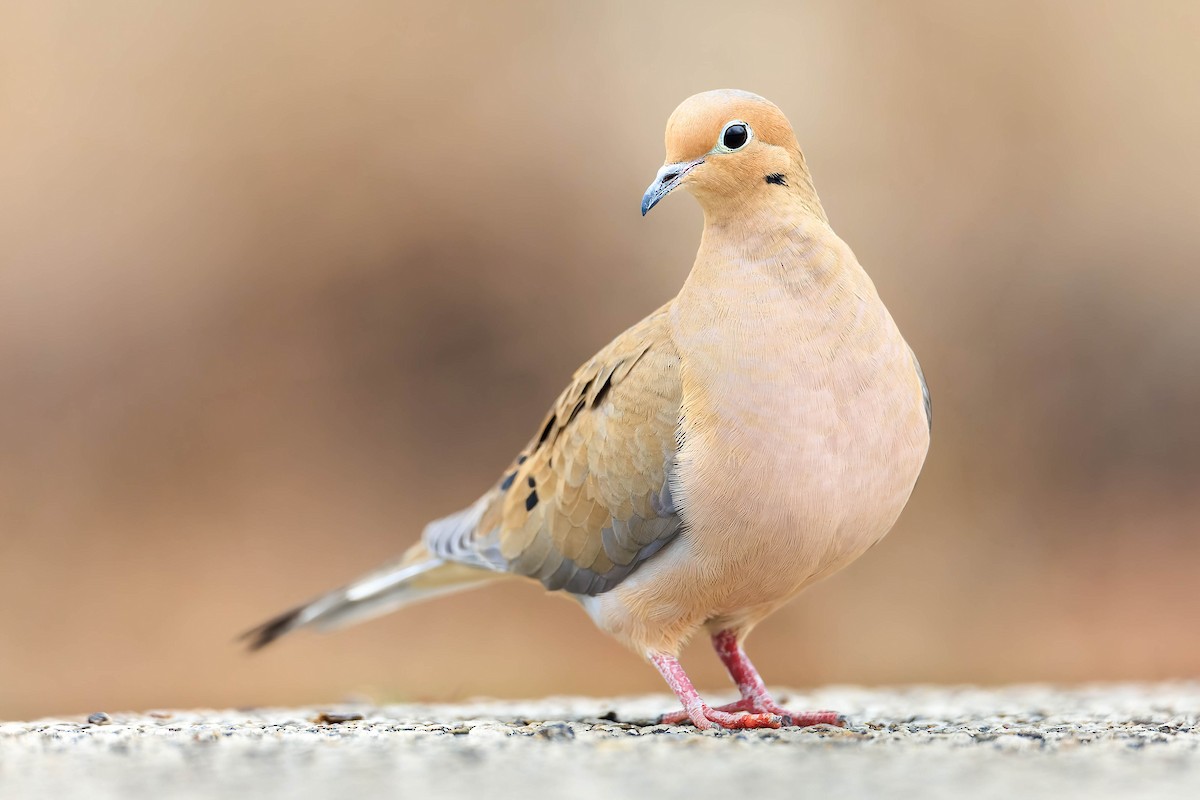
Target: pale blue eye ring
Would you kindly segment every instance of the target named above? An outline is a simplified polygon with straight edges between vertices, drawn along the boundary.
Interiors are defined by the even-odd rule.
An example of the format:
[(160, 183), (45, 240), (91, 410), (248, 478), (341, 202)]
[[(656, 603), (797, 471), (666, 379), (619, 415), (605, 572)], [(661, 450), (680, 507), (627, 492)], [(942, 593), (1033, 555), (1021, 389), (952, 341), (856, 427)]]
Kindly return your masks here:
[(753, 133), (749, 125), (742, 120), (734, 120), (727, 123), (723, 128), (714, 151), (724, 153), (733, 153), (743, 148), (753, 139)]

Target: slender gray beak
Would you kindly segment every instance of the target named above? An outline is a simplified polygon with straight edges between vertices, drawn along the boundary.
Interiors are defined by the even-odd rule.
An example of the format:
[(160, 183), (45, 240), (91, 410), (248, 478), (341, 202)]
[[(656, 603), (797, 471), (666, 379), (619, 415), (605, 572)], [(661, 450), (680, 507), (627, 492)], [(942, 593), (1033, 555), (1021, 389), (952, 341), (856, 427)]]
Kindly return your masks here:
[(642, 199), (641, 212), (643, 216), (680, 183), (686, 172), (705, 162), (703, 158), (690, 162), (682, 162), (664, 165), (659, 171), (653, 183), (649, 186)]

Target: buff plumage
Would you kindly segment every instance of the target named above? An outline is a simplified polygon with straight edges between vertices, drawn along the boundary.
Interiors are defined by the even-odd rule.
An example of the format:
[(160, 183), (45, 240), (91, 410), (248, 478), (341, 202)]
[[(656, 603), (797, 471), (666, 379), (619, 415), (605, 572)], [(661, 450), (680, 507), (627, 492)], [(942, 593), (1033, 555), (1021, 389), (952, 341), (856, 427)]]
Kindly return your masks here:
[[(776, 705), (740, 645), (753, 626), (809, 585), (848, 564), (888, 532), (908, 500), (928, 449), (930, 414), (927, 390), (918, 363), (852, 252), (831, 230), (791, 126), (779, 108), (752, 93), (723, 90), (694, 95), (678, 107), (666, 125), (667, 161), (642, 201), (643, 214), (678, 187), (693, 193), (704, 212), (705, 228), (692, 272), (678, 296), (623, 333), (580, 368), (522, 451), (473, 505), (431, 525), (401, 559), (250, 631), (251, 646), (261, 646), (298, 627), (333, 628), (441, 594), (503, 578), (528, 578), (577, 597), (595, 623), (656, 665), (684, 706), (668, 719), (689, 719), (698, 726), (752, 727), (839, 722), (832, 712), (792, 713)], [(715, 709), (701, 699), (676, 658), (685, 640), (705, 629), (741, 691), (740, 701)]]

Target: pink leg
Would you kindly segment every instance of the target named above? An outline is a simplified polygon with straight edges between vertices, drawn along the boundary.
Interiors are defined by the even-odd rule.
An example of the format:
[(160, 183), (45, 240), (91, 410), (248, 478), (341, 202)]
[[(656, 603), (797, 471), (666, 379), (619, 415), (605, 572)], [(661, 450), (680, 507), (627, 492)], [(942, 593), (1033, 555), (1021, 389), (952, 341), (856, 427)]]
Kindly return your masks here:
[[(835, 712), (824, 711), (795, 713), (778, 706), (771, 697), (763, 681), (741, 647), (736, 632), (725, 630), (715, 633), (712, 637), (714, 647), (738, 687), (742, 699), (720, 707), (715, 711), (726, 712), (740, 711), (778, 715), (784, 719), (785, 724), (801, 727), (822, 724), (845, 726), (845, 718)], [(662, 722), (673, 724), (691, 716), (677, 712), (663, 716)]]
[(702, 730), (709, 729), (715, 724), (725, 728), (736, 729), (766, 727), (777, 728), (782, 725), (781, 717), (773, 713), (731, 713), (722, 709), (714, 709), (704, 703), (677, 659), (670, 655), (654, 653), (650, 655), (650, 660), (658, 669), (684, 706), (684, 710), (678, 714), (677, 722), (689, 718), (695, 726)]

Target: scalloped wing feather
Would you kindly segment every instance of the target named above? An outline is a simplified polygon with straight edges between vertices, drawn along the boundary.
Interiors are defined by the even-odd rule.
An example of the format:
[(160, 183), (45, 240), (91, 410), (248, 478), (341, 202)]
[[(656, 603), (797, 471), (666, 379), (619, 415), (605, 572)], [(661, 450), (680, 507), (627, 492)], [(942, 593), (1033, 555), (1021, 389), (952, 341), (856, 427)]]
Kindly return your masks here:
[(595, 596), (612, 588), (679, 534), (682, 520), (673, 502), (670, 481), (676, 453), (681, 397), (678, 356), (669, 334), (666, 305), (618, 337), (574, 374), (572, 381), (553, 406), (534, 437), (505, 472), (498, 484), (469, 509), (428, 525), (422, 538), (435, 557), (535, 578), (548, 588)]

